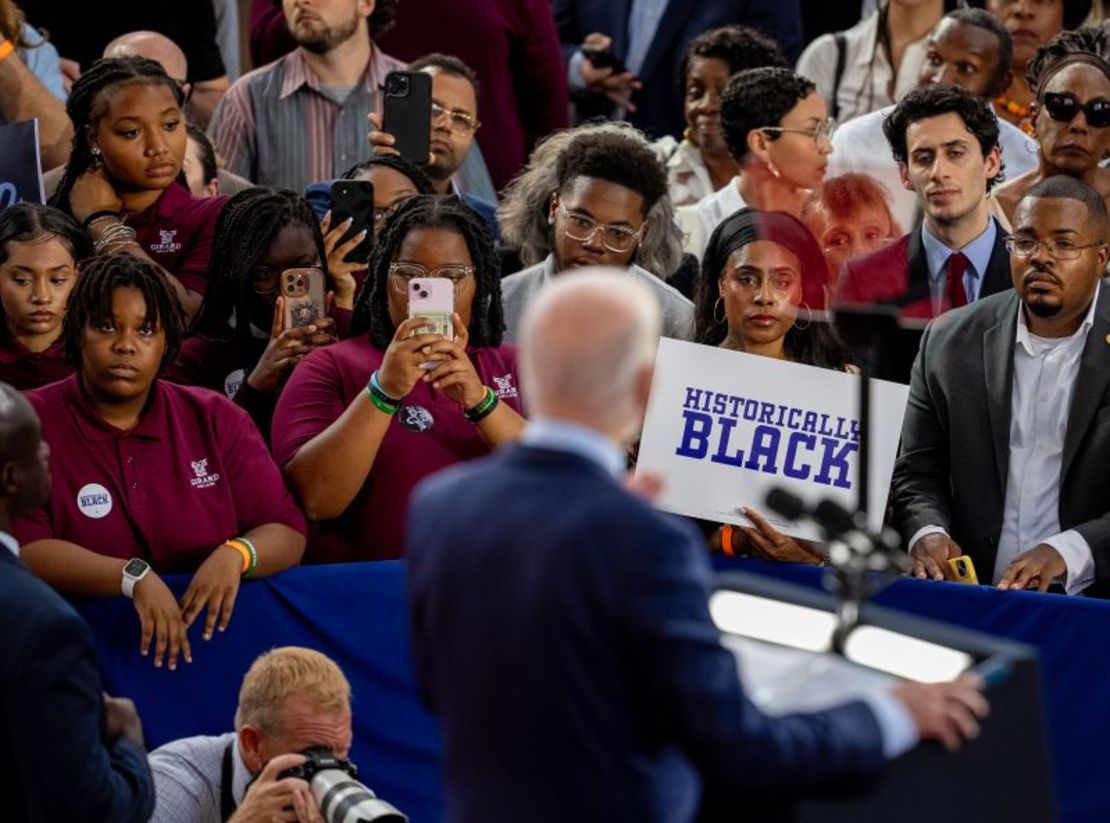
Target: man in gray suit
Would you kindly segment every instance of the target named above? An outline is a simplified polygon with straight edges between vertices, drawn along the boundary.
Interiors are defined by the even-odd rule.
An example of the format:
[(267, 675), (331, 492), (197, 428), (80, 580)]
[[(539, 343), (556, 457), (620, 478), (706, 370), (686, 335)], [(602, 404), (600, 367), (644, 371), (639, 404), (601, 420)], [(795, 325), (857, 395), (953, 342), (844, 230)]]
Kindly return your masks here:
[(1110, 290), (1102, 293), (1099, 281), (1109, 258), (1107, 209), (1099, 193), (1072, 177), (1055, 176), (1032, 187), (1015, 210), (1012, 235), (1007, 241), (1015, 291), (992, 295), (934, 321), (926, 331), (913, 372), (900, 453), (893, 475), (895, 522), (910, 547), (915, 577), (940, 580), (950, 577), (948, 560), (966, 554), (974, 560), (980, 581), (1006, 589), (1046, 589), (1059, 583), (1067, 593), (1110, 594), (1110, 496), (1106, 488), (1110, 459)]

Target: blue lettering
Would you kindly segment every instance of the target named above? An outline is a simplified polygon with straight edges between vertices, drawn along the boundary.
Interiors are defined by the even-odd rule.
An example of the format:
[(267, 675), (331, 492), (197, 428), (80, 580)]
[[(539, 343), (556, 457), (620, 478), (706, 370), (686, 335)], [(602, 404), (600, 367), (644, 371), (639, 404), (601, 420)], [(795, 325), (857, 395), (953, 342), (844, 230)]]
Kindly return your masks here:
[(697, 409), (700, 405), (702, 390), (689, 387), (686, 388), (686, 399), (684, 405), (685, 408), (690, 408)]
[[(749, 454), (749, 459), (743, 468), (760, 470), (765, 473), (775, 474), (778, 472), (776, 461), (781, 435), (779, 430), (770, 426), (760, 425), (756, 429), (753, 435), (753, 442)], [(760, 467), (761, 457), (763, 465)]]
[[(848, 457), (859, 449), (856, 443), (839, 443), (835, 438), (822, 438), (822, 445), (824, 449), (821, 468), (813, 481), (826, 485), (833, 485), (840, 488), (851, 488), (851, 483), (849, 479), (850, 469)], [(835, 467), (838, 477), (833, 480), (832, 473)]]
[(738, 449), (735, 454), (731, 456), (727, 455), (727, 451), (732, 432), (736, 425), (736, 420), (729, 418), (721, 417), (717, 419), (721, 427), (721, 433), (716, 452), (711, 458), (711, 462), (739, 467), (743, 464), (744, 452)]
[(712, 418), (708, 415), (697, 411), (684, 410), (685, 426), (682, 442), (676, 451), (676, 455), (698, 459), (703, 459), (708, 451), (708, 436), (712, 428)]
[(757, 401), (751, 400), (745, 400), (743, 412), (744, 419), (751, 421), (755, 421), (758, 414), (759, 404)]
[(793, 432), (788, 439), (786, 458), (783, 470), (785, 476), (796, 479), (803, 480), (809, 477), (811, 470), (809, 464), (797, 465), (797, 459), (798, 445), (803, 445), (811, 452), (816, 446), (816, 438), (812, 435), (808, 435), (798, 432)]

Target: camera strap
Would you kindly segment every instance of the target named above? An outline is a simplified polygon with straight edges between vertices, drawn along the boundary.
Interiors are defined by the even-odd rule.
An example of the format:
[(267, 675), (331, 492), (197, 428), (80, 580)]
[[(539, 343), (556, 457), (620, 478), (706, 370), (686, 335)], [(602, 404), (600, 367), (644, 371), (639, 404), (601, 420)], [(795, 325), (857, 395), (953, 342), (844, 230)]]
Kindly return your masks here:
[(235, 744), (235, 739), (231, 740), (225, 749), (223, 756), (221, 770), (221, 820), (226, 823), (234, 813), (236, 809), (236, 805), (233, 795), (233, 751)]

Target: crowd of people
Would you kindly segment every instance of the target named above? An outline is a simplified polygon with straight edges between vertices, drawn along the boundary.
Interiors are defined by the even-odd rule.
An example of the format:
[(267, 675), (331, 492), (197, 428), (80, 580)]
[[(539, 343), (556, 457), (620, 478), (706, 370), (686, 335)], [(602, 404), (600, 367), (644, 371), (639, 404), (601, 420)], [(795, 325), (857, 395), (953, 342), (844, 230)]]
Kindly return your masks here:
[[(606, 631), (534, 671), (533, 696), (560, 667), (661, 679), (638, 709), (668, 718), (649, 735), (690, 745), (696, 765), (719, 776), (742, 738), (820, 780), (871, 772), (922, 737), (956, 746), (986, 712), (977, 681), (901, 689), (804, 726), (771, 726), (724, 676), (705, 604), (704, 555), (718, 550), (778, 562), (827, 564), (825, 546), (781, 534), (749, 500), (746, 524), (670, 525), (611, 481), (632, 473), (658, 336), (858, 375), (862, 362), (826, 320), (842, 305), (881, 307), (922, 333), (888, 508), (918, 579), (952, 579), (948, 560), (970, 556), (984, 584), (1098, 596), (1110, 595), (1110, 508), (1104, 498), (1110, 375), (1098, 346), (1110, 343), (1110, 294), (1100, 294), (1110, 255), (1110, 28), (1086, 0), (894, 0), (860, 5), (845, 31), (801, 31), (799, 2), (540, 0), (206, 0), (184, 5), (131, 0), (91, 20), (61, 4), (0, 2), (0, 125), (35, 119), (47, 201), (0, 208), (0, 429), (2, 558), (52, 615), (24, 624), (29, 649), (63, 629), (76, 659), (41, 672), (41, 701), (75, 681), (64, 708), (84, 732), (73, 752), (91, 789), (76, 820), (318, 820), (308, 784), (279, 776), (314, 742), (345, 756), (350, 740), (350, 688), (335, 664), (310, 649), (275, 649), (247, 673), (234, 733), (172, 744), (150, 756), (151, 785), (133, 706), (100, 694), (88, 635), (58, 595), (131, 598), (141, 631), (138, 653), (172, 670), (200, 655), (193, 623), (207, 642), (230, 625), (241, 583), (304, 564), (410, 559), (416, 669), (450, 733), (447, 760), (455, 819), (516, 819), (546, 791), (519, 774), (512, 792), (490, 781), (500, 763), (548, 761), (494, 735), (488, 757), (475, 757), (470, 737), (505, 716), (531, 723), (511, 697), (474, 712), (514, 648), (499, 629), (523, 610), (551, 608)], [(403, 158), (382, 116), (386, 77), (399, 70), (427, 75), (431, 92), (429, 157)], [(636, 750), (636, 712), (601, 691), (585, 693), (610, 719), (564, 753), (611, 766), (605, 743)], [(652, 819), (652, 768), (620, 766), (593, 811), (597, 819)], [(625, 629), (601, 604), (619, 595), (641, 628), (683, 613), (697, 625), (684, 637), (661, 629), (644, 656), (603, 646)], [(317, 271), (327, 292), (322, 315), (291, 323), (283, 272)], [(409, 310), (414, 279), (448, 282), (454, 311), (439, 334)], [(460, 601), (452, 588), (496, 565), (518, 586), (493, 606)], [(58, 820), (60, 798), (25, 779), (18, 819)], [(365, 226), (340, 212), (332, 188), (347, 181), (373, 186)], [(659, 565), (656, 584), (612, 579), (631, 546)], [(820, 767), (823, 741), (845, 734), (851, 750), (831, 772)], [(613, 562), (585, 556), (583, 522), (599, 525)], [(575, 478), (596, 490), (533, 531), (546, 501), (579, 499)], [(719, 728), (697, 720), (698, 676), (709, 679)], [(584, 721), (552, 694), (553, 712), (532, 734)], [(437, 525), (409, 514), (414, 496), (456, 515)], [(484, 506), (503, 512), (497, 529), (474, 530)], [(231, 810), (218, 784), (232, 759)], [(183, 597), (172, 594), (166, 575), (189, 576)], [(491, 642), (475, 659), (468, 637)], [(585, 772), (569, 783), (589, 795)]]

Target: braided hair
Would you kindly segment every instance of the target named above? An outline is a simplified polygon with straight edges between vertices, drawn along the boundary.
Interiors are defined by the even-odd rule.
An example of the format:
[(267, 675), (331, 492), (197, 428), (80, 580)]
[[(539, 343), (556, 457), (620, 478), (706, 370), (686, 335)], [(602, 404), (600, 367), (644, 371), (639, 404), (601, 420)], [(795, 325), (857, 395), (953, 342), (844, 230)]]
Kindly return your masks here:
[(184, 311), (162, 269), (151, 261), (123, 252), (90, 258), (81, 268), (81, 274), (68, 298), (62, 329), (66, 362), (80, 370), (84, 334), (87, 327), (112, 318), (112, 303), (115, 290), (122, 288), (135, 288), (141, 292), (146, 306), (146, 321), (153, 326), (160, 326), (165, 336), (165, 348), (162, 359), (162, 368), (174, 361), (179, 350), (187, 327)]
[(254, 296), (251, 282), (253, 273), (273, 240), (282, 229), (290, 225), (303, 225), (311, 230), (322, 267), (327, 277), (326, 251), (322, 234), (314, 212), (302, 196), (286, 188), (256, 187), (240, 191), (228, 200), (217, 220), (209, 270), (208, 284), (196, 327), (198, 334), (221, 339), (227, 336), (233, 314), (237, 321), (231, 338), (246, 342), (251, 340), (250, 321), (252, 300)]
[[(49, 204), (71, 215), (69, 196), (75, 182), (85, 172), (93, 166), (94, 159), (87, 138), (107, 109), (105, 91), (123, 84), (136, 83), (165, 86), (171, 90), (179, 107), (185, 102), (180, 85), (167, 75), (163, 67), (155, 61), (139, 57), (99, 59), (74, 82), (66, 103), (66, 111), (74, 127), (73, 149), (55, 193), (50, 199)], [(185, 186), (183, 175), (178, 179)]]
[(480, 215), (457, 198), (419, 195), (398, 204), (388, 216), (371, 258), (367, 278), (356, 300), (352, 318), (352, 334), (367, 333), (371, 344), (379, 350), (387, 349), (396, 331), (388, 310), (389, 268), (408, 234), (415, 229), (426, 228), (445, 229), (459, 233), (464, 239), (473, 262), (477, 287), (474, 298), (469, 331), (471, 345), (478, 347), (495, 347), (501, 344), (505, 326), (503, 315), (500, 281), (500, 261), (487, 227)]

